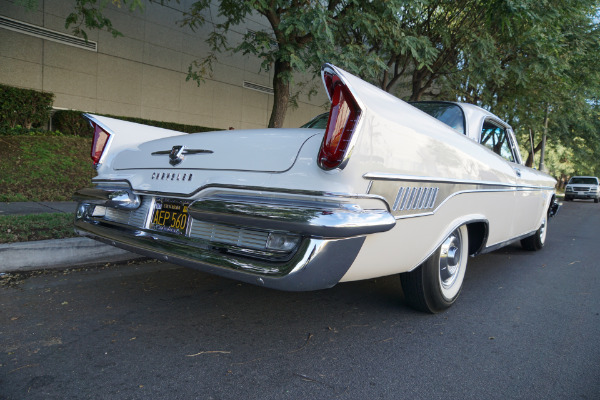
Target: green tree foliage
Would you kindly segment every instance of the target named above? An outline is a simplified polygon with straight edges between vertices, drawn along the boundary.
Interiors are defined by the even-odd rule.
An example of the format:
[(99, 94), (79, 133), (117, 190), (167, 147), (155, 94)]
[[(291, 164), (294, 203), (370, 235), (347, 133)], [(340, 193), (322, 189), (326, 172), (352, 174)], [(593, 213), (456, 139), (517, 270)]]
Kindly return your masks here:
[[(543, 149), (543, 136), (547, 131), (550, 153), (564, 146), (571, 151), (563, 169), (557, 164), (568, 153), (552, 154), (551, 171), (558, 177), (569, 169), (567, 164), (574, 161), (581, 170), (600, 172), (596, 164), (600, 129), (597, 118), (600, 78), (597, 67), (600, 56), (600, 36), (597, 23), (599, 2), (595, 0), (576, 0), (565, 2), (542, 0), (457, 0), (423, 0), (411, 1), (391, 0), (383, 2), (362, 2), (360, 17), (349, 14), (342, 24), (335, 27), (336, 41), (345, 54), (359, 61), (357, 66), (340, 58), (339, 64), (387, 91), (406, 94), (407, 100), (419, 100), (424, 97), (463, 101), (480, 105), (499, 115), (513, 125), (522, 143), (529, 143), (530, 133), (534, 141), (534, 152), (527, 145), (527, 163), (532, 167), (535, 153)], [(370, 20), (371, 13), (380, 17)]]
[[(543, 134), (547, 132), (549, 144), (548, 154), (564, 147), (572, 151), (566, 161), (564, 151), (552, 155), (553, 161), (545, 166), (558, 178), (567, 171), (571, 171), (570, 163), (575, 162), (575, 174), (581, 168), (598, 174), (597, 156), (600, 128), (598, 117), (598, 99), (600, 95), (600, 76), (597, 67), (600, 56), (600, 32), (597, 21), (599, 1), (595, 0), (578, 0), (566, 2), (496, 0), (491, 3), (486, 20), (488, 36), (478, 45), (468, 48), (462, 53), (455, 73), (446, 75), (438, 81), (443, 96), (482, 105), (502, 117), (515, 127), (517, 135), (522, 143), (529, 143), (530, 134), (533, 139), (533, 146), (527, 146), (527, 165), (534, 166), (534, 155), (543, 149)], [(565, 166), (559, 166), (559, 160), (564, 160)], [(587, 151), (576, 150), (583, 145)]]
[[(522, 142), (527, 143), (531, 134), (534, 151), (526, 158), (532, 166), (535, 153), (541, 151), (543, 134), (547, 133), (553, 168), (557, 176), (571, 169), (556, 166), (559, 161), (568, 156), (577, 174), (582, 169), (598, 174), (600, 170), (598, 152), (600, 122), (598, 118), (600, 78), (597, 66), (600, 52), (599, 0), (372, 0), (223, 0), (215, 1), (212, 10), (217, 10), (217, 21), (206, 40), (212, 50), (207, 57), (191, 64), (188, 77), (200, 81), (209, 74), (220, 53), (230, 52), (254, 55), (262, 59), (262, 69), (273, 70), (275, 98), (269, 126), (278, 127), (282, 125), (289, 102), (294, 100), (290, 88), (295, 72), (316, 72), (324, 61), (332, 62), (395, 94), (401, 88), (408, 89), (407, 99), (416, 100), (434, 96), (473, 103), (489, 109), (512, 124)], [(110, 3), (135, 9), (143, 8), (143, 0), (76, 0), (76, 8), (66, 21), (81, 36), (83, 28), (106, 29), (115, 35), (119, 33), (102, 14), (103, 7)], [(206, 15), (211, 9), (211, 0), (190, 1), (181, 23), (194, 29), (206, 23)], [(250, 17), (259, 15), (268, 21), (270, 29), (246, 33), (240, 42), (229, 44), (230, 30)], [(165, 4), (170, 0), (148, 0)]]
[[(205, 40), (212, 51), (204, 58), (191, 63), (188, 72), (188, 78), (201, 82), (206, 76), (211, 74), (213, 64), (217, 61), (219, 53), (230, 52), (255, 55), (261, 59), (263, 70), (273, 70), (274, 105), (268, 127), (282, 127), (289, 102), (294, 100), (290, 88), (295, 72), (315, 71), (334, 46), (333, 37), (330, 26), (356, 5), (354, 1), (333, 0), (323, 1), (293, 0), (222, 0), (217, 2), (218, 22), (214, 23), (212, 31)], [(74, 33), (85, 37), (84, 28), (93, 29), (104, 29), (116, 36), (120, 33), (102, 13), (103, 8), (110, 3), (128, 7), (132, 10), (144, 8), (142, 0), (76, 0), (75, 10), (67, 17), (66, 26), (72, 28)], [(184, 13), (180, 23), (194, 30), (207, 23), (206, 16), (211, 10), (211, 0), (198, 0), (191, 3)], [(254, 15), (260, 15), (268, 21), (271, 29), (258, 31), (248, 31), (243, 37), (241, 43), (229, 43), (228, 34), (232, 28), (244, 22), (246, 18)], [(155, 0), (154, 2), (166, 5), (170, 0)]]
[[(316, 66), (320, 66), (325, 52), (333, 46), (333, 38), (330, 27), (345, 11), (348, 6), (343, 6), (341, 0), (317, 1), (285, 0), (223, 0), (218, 3), (218, 14), (222, 22), (214, 24), (214, 29), (206, 40), (212, 51), (205, 59), (194, 62), (189, 68), (189, 77), (200, 80), (210, 72), (218, 53), (226, 51), (255, 55), (261, 59), (263, 70), (273, 70), (274, 103), (268, 127), (281, 127), (291, 98), (290, 86), (295, 72), (313, 71)], [(268, 22), (271, 29), (266, 31), (247, 31), (240, 43), (230, 44), (226, 36), (231, 28), (244, 22), (245, 18), (254, 14), (262, 15)], [(206, 23), (205, 16), (211, 4), (211, 0), (200, 0), (193, 3), (183, 19), (182, 23), (194, 29)]]
[[(114, 36), (112, 37), (122, 36), (121, 32), (114, 28), (111, 21), (103, 15), (103, 11), (107, 5), (112, 4), (120, 8), (124, 6), (128, 7), (130, 11), (144, 8), (144, 0), (76, 0), (74, 10), (67, 17), (65, 23), (65, 28), (71, 28), (74, 34), (81, 36), (87, 41), (87, 36), (86, 29), (95, 29), (106, 30)], [(35, 0), (20, 0), (30, 3)]]
[(464, 55), (482, 51), (479, 47), (484, 47), (490, 43), (484, 39), (489, 35), (483, 22), (489, 12), (489, 1), (457, 0), (389, 0), (391, 1), (357, 2), (358, 12), (347, 15), (342, 24), (336, 26), (336, 42), (344, 49), (341, 53), (358, 60), (359, 64), (340, 62), (354, 72), (385, 90), (392, 93), (400, 82), (409, 89), (409, 100), (418, 101), (435, 86), (440, 78), (446, 75), (455, 73), (464, 61)]

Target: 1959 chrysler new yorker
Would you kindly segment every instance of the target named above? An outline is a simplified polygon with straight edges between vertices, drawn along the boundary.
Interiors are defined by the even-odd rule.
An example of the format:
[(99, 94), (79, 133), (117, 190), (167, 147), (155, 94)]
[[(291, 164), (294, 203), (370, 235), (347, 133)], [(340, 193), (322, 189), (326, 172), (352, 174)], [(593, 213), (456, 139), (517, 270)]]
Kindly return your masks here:
[(399, 274), (407, 303), (420, 311), (439, 312), (454, 304), (463, 284), (468, 256), (488, 252), (519, 239), (526, 250), (541, 250), (546, 238), (548, 218), (558, 210), (554, 198), (554, 178), (524, 166), (511, 127), (492, 114), (474, 105), (444, 102), (406, 103), (328, 63), (322, 67), (322, 78), (332, 106), (322, 128), (240, 130), (187, 134), (94, 115), (85, 115), (95, 130), (91, 156), (98, 172), (92, 187), (78, 191), (74, 197), (79, 201), (75, 222), (78, 233), (134, 252), (246, 282), (283, 290), (298, 291), (328, 288), (342, 282)]

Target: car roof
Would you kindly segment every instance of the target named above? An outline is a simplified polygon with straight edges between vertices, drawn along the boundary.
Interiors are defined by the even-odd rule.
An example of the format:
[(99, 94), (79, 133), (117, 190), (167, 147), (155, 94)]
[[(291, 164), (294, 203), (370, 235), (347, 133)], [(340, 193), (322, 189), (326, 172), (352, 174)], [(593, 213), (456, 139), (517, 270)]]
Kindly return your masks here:
[(510, 125), (496, 115), (485, 109), (476, 105), (468, 103), (451, 101), (443, 101), (435, 100), (433, 101), (425, 101), (409, 102), (412, 103), (437, 103), (454, 104), (461, 108), (465, 117), (465, 122), (466, 136), (477, 142), (479, 142), (481, 132), (481, 128), (485, 120), (489, 120), (493, 121), (499, 125), (511, 130), (513, 129)]

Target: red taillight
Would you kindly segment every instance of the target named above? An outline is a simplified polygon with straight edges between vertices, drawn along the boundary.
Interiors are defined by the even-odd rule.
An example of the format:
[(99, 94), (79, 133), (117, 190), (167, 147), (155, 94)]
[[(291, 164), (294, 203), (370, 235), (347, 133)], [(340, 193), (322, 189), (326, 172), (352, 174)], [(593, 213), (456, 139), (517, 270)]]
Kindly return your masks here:
[(347, 86), (335, 75), (328, 73), (324, 73), (324, 79), (331, 101), (331, 107), (325, 135), (322, 142), (318, 157), (318, 161), (321, 168), (329, 170), (339, 167), (343, 162), (346, 157), (353, 134), (361, 112), (359, 107)]
[(106, 145), (110, 136), (111, 135), (104, 130), (97, 124), (92, 122), (92, 126), (94, 127), (94, 134), (91, 151), (91, 157), (93, 161), (94, 165), (98, 165), (99, 162)]

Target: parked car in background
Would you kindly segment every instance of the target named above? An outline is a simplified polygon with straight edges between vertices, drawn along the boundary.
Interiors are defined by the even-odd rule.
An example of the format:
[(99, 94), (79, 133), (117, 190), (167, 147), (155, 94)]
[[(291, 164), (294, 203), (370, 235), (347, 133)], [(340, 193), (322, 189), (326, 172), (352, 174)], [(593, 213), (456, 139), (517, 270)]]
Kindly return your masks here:
[(75, 196), (79, 201), (75, 222), (76, 230), (83, 235), (132, 251), (234, 279), (281, 290), (313, 290), (327, 288), (341, 282), (399, 274), (407, 303), (420, 311), (439, 312), (454, 304), (461, 291), (469, 255), (482, 254), (519, 240), (527, 250), (540, 250), (546, 241), (549, 217), (556, 213), (554, 178), (523, 165), (512, 127), (484, 109), (466, 104), (439, 102), (409, 104), (328, 63), (322, 67), (322, 80), (332, 105), (328, 114), (311, 121), (310, 128), (242, 130), (187, 134), (86, 114), (95, 131), (91, 156), (99, 172), (92, 187), (80, 190)]
[(574, 199), (593, 199), (596, 204), (600, 201), (600, 183), (598, 177), (588, 176), (574, 176), (568, 182), (565, 189), (565, 201), (571, 201)]

